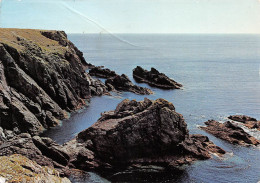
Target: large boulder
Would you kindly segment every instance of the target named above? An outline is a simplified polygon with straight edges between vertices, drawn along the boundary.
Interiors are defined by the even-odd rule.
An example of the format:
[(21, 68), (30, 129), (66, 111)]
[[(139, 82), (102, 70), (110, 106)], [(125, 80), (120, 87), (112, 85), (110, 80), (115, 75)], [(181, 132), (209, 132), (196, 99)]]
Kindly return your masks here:
[(172, 79), (171, 79), (164, 74), (159, 72), (159, 71), (152, 67), (150, 71), (146, 70), (139, 66), (137, 66), (133, 71), (133, 75), (134, 79), (138, 82), (146, 83), (152, 86), (164, 89), (179, 89), (183, 86), (179, 83), (178, 83)]
[(148, 165), (158, 167), (162, 167), (163, 170), (192, 162), (199, 159), (207, 159), (211, 157), (211, 153), (224, 154), (225, 151), (212, 143), (206, 136), (200, 135), (189, 135), (186, 124), (182, 115), (176, 112), (173, 104), (163, 99), (151, 100), (145, 98), (144, 101), (138, 102), (134, 100), (124, 100), (119, 104), (115, 110), (103, 113), (100, 119), (89, 128), (78, 134), (77, 139), (71, 144), (67, 144), (70, 146), (77, 144), (83, 149), (87, 149), (91, 152), (82, 152), (80, 157), (82, 161), (74, 161), (75, 166), (87, 169), (90, 163), (97, 169), (112, 169), (116, 170), (131, 167), (142, 167)]

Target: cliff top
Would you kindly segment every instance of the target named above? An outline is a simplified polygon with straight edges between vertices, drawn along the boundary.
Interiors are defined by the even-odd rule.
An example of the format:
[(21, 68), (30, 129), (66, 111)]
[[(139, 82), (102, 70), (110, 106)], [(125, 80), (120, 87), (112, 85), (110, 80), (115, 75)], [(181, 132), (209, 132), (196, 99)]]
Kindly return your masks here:
[(47, 182), (55, 182), (66, 183), (70, 183), (70, 181), (66, 178), (62, 178), (59, 176), (59, 172), (54, 169), (45, 166), (43, 167), (39, 165), (35, 162), (30, 160), (22, 155), (14, 154), (15, 155), (7, 156), (2, 156), (0, 157), (0, 161), (2, 166), (0, 166), (0, 178), (5, 179), (9, 182), (42, 182), (40, 181)]
[(26, 29), (5, 28), (0, 28), (0, 43), (3, 43), (13, 47), (20, 51), (26, 50), (25, 49), (25, 45), (23, 40), (24, 40), (28, 43), (36, 44), (38, 46), (44, 51), (51, 52), (56, 52), (65, 53), (66, 50), (65, 45), (61, 45), (58, 40), (54, 40), (47, 37), (44, 33), (46, 33), (59, 34), (63, 36), (61, 37), (67, 38), (65, 32), (61, 31), (46, 30)]

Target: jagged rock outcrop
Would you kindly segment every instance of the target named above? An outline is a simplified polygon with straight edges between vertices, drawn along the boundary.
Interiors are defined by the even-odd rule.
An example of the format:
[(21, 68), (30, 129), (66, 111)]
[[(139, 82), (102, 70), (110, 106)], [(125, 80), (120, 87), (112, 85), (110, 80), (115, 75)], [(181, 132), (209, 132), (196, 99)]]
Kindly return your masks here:
[(212, 153), (223, 155), (225, 151), (211, 142), (206, 136), (200, 135), (189, 135), (186, 124), (181, 114), (177, 113), (173, 105), (164, 99), (150, 100), (146, 98), (144, 101), (138, 102), (134, 100), (123, 100), (114, 111), (105, 112), (98, 121), (89, 128), (83, 131), (74, 139), (62, 145), (58, 145), (49, 138), (36, 136), (32, 136), (27, 133), (23, 133), (16, 135), (13, 131), (0, 129), (0, 156), (9, 156), (15, 154), (20, 154), (38, 163), (39, 165), (54, 168), (59, 171), (62, 175), (69, 175), (72, 169), (89, 170), (97, 171), (106, 176), (121, 170), (130, 170), (141, 171), (149, 169), (153, 171), (155, 169), (163, 172), (197, 160), (201, 160), (210, 158)]
[(160, 167), (164, 170), (186, 164), (199, 159), (207, 159), (211, 157), (211, 153), (224, 154), (225, 151), (212, 143), (206, 136), (200, 135), (189, 135), (186, 124), (182, 115), (176, 112), (174, 106), (164, 99), (150, 100), (147, 98), (143, 101), (138, 102), (134, 100), (131, 101), (127, 99), (122, 101), (115, 110), (103, 113), (100, 119), (89, 128), (78, 134), (77, 138), (65, 145), (66, 149), (78, 146), (78, 151), (72, 155), (75, 159), (71, 163), (77, 167), (83, 169), (93, 168), (97, 170), (111, 169), (115, 171), (119, 169), (124, 169), (136, 167), (144, 167), (149, 165), (153, 166)]
[(245, 132), (242, 128), (234, 124), (229, 121), (222, 123), (212, 120), (208, 120), (208, 121), (204, 123), (208, 126), (204, 127), (199, 127), (202, 129), (209, 133), (210, 133), (219, 138), (227, 141), (233, 144), (244, 145), (259, 145), (260, 143), (260, 141), (258, 140), (254, 137)]
[(0, 170), (0, 181), (5, 181), (10, 183), (15, 182), (37, 183), (43, 182), (48, 183), (70, 183), (70, 181), (68, 178), (64, 178), (60, 177), (59, 172), (55, 170), (52, 168), (45, 166), (41, 166), (35, 162), (21, 155), (15, 154), (16, 155), (6, 156), (0, 156), (0, 165), (1, 163)]
[(107, 68), (97, 67), (93, 67), (93, 68), (89, 70), (89, 74), (92, 76), (94, 76), (102, 78), (108, 78), (113, 77), (118, 75), (114, 72), (116, 71), (111, 71), (111, 70)]
[(0, 126), (5, 129), (14, 131), (17, 133), (28, 133), (35, 135), (47, 128), (57, 125), (60, 120), (65, 118), (68, 112), (78, 109), (94, 94), (99, 95), (106, 92), (106, 86), (99, 81), (96, 81), (85, 72), (85, 67), (89, 66), (85, 61), (83, 55), (67, 38), (66, 34), (61, 31), (51, 31), (12, 29), (0, 29)]
[(133, 84), (129, 78), (124, 74), (121, 75), (121, 76), (115, 73), (115, 71), (111, 71), (110, 69), (99, 67), (94, 67), (88, 71), (91, 76), (94, 76), (107, 79), (105, 82), (106, 86), (108, 91), (118, 91), (116, 90), (122, 91), (126, 91), (136, 93), (134, 94), (148, 95), (153, 93), (150, 89), (138, 86)]
[(237, 122), (240, 122), (245, 126), (251, 129), (256, 129), (260, 131), (260, 121), (257, 121), (257, 119), (244, 115), (232, 115), (228, 117), (230, 119)]
[(179, 89), (183, 86), (179, 83), (178, 83), (172, 79), (171, 79), (164, 74), (159, 72), (159, 71), (154, 68), (151, 68), (151, 71), (148, 71), (139, 66), (137, 66), (133, 71), (133, 77), (137, 82), (146, 83), (150, 85), (151, 86), (160, 88), (165, 89)]
[(113, 88), (120, 91), (126, 91), (136, 93), (134, 94), (148, 95), (153, 93), (150, 89), (138, 86), (133, 84), (129, 78), (124, 74), (120, 75), (116, 75), (115, 77), (111, 77), (107, 79), (105, 83), (108, 88), (108, 89), (112, 90)]

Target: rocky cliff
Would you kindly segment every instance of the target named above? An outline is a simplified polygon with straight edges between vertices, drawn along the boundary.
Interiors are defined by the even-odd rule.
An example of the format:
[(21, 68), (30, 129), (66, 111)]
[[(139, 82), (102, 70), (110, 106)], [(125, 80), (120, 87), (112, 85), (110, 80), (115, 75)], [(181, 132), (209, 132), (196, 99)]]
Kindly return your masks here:
[(62, 31), (52, 31), (13, 29), (0, 29), (0, 127), (6, 130), (11, 130), (17, 133), (26, 132), (34, 135), (39, 133), (45, 129), (54, 126), (58, 124), (59, 120), (66, 118), (66, 114), (81, 107), (91, 96), (91, 94), (100, 95), (106, 91), (106, 87), (101, 82), (90, 77), (85, 71), (86, 63), (82, 53), (67, 39), (67, 35)]

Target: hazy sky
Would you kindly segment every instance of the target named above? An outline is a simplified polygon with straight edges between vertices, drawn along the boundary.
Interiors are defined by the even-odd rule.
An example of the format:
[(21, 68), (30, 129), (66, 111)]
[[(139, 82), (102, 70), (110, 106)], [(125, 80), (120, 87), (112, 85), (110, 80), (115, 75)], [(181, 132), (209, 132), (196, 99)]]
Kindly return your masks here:
[(29, 28), (50, 29), (59, 29), (64, 30), (69, 33), (96, 33), (108, 31), (114, 33), (260, 33), (260, 0), (2, 0), (0, 12), (0, 27), (7, 27)]

